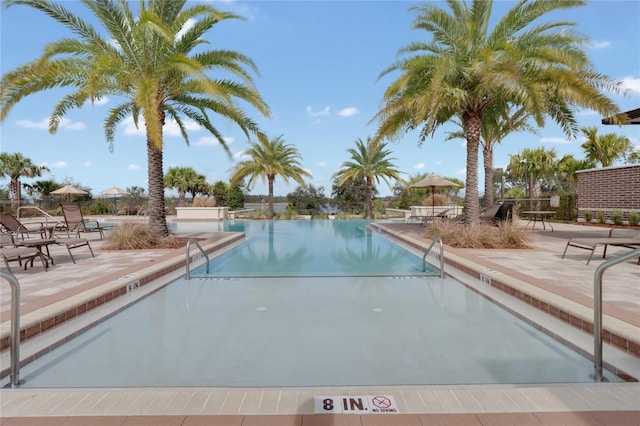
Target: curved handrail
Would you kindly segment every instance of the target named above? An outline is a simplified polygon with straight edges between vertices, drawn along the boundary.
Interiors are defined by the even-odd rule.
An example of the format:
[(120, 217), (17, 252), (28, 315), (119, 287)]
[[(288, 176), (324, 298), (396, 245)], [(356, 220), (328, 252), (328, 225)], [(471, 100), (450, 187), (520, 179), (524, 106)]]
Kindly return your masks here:
[(206, 273), (209, 274), (209, 258), (207, 254), (200, 245), (195, 238), (188, 238), (186, 245), (186, 279), (189, 280), (190, 278), (190, 247), (191, 243), (195, 243), (196, 246), (205, 258), (206, 260)]
[(422, 258), (422, 263), (423, 267), (422, 272), (426, 272), (426, 257), (429, 253), (436, 242), (438, 242), (440, 247), (440, 278), (443, 279), (444, 277), (444, 260), (443, 243), (440, 237), (436, 236), (432, 241), (428, 248), (426, 250)]
[(10, 387), (17, 387), (19, 383), (19, 363), (20, 335), (20, 286), (17, 278), (10, 272), (0, 268), (0, 276), (9, 282), (11, 286), (11, 319), (10, 342)]
[(22, 218), (20, 214), (22, 209), (34, 209), (41, 213), (42, 213), (42, 215), (45, 219), (45, 225), (48, 225), (49, 221), (50, 218), (52, 220), (51, 221), (56, 223), (56, 225), (61, 225), (63, 227), (64, 223), (52, 216), (52, 215), (36, 206), (32, 205), (24, 205), (26, 206), (22, 206), (18, 207), (16, 215), (17, 214), (18, 219)]
[(594, 379), (597, 381), (604, 381), (602, 374), (603, 368), (602, 345), (602, 277), (606, 269), (610, 267), (630, 259), (640, 256), (640, 247), (629, 252), (606, 261), (598, 266), (594, 274)]

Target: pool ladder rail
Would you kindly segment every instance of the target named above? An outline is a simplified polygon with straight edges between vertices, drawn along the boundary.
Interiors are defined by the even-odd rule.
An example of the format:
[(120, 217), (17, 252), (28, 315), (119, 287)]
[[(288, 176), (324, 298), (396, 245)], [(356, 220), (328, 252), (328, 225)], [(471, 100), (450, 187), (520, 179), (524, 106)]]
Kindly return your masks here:
[(422, 272), (426, 272), (426, 257), (430, 252), (436, 242), (438, 242), (440, 250), (439, 256), (440, 266), (440, 278), (444, 280), (444, 254), (443, 243), (440, 237), (436, 236), (432, 241), (428, 248), (426, 250), (422, 258)]
[(191, 264), (190, 248), (191, 244), (195, 244), (197, 248), (198, 248), (202, 255), (206, 260), (206, 273), (209, 274), (209, 258), (207, 254), (195, 238), (188, 238), (186, 245), (186, 280), (190, 280), (190, 262)]
[(6, 386), (15, 387), (19, 386), (20, 335), (20, 287), (18, 279), (10, 272), (4, 269), (0, 269), (0, 277), (1, 277), (8, 281), (11, 286), (11, 317), (10, 340), (10, 383)]

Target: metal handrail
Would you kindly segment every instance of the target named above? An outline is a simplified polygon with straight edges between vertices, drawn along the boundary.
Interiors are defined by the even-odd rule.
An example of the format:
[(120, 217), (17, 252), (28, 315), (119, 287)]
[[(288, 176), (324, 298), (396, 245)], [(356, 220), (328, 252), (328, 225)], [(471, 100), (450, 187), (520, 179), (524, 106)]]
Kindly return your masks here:
[(41, 215), (44, 216), (45, 220), (45, 225), (48, 225), (49, 219), (50, 218), (54, 222), (59, 225), (64, 225), (64, 223), (52, 216), (52, 215), (36, 206), (32, 205), (25, 205), (27, 206), (22, 206), (18, 207), (17, 212), (17, 217), (20, 218), (20, 213), (21, 209), (34, 209), (43, 214)]
[(629, 252), (606, 261), (598, 266), (594, 274), (594, 380), (600, 382), (605, 380), (602, 375), (603, 367), (602, 350), (603, 346), (602, 339), (602, 278), (605, 270), (612, 266), (633, 258), (640, 256), (640, 247)]
[(9, 282), (11, 286), (11, 318), (10, 341), (10, 387), (17, 387), (19, 383), (19, 376), (20, 328), (20, 286), (17, 278), (10, 272), (0, 268), (0, 276)]
[(440, 246), (440, 278), (444, 280), (444, 260), (443, 243), (440, 237), (436, 236), (432, 241), (428, 248), (426, 250), (422, 258), (422, 265), (423, 267), (422, 272), (426, 272), (426, 257), (429, 253), (436, 242), (438, 242)]
[(196, 246), (200, 251), (206, 260), (206, 273), (209, 274), (209, 258), (207, 254), (200, 245), (195, 238), (188, 238), (186, 245), (186, 279), (189, 280), (190, 278), (190, 247), (191, 243), (195, 243)]

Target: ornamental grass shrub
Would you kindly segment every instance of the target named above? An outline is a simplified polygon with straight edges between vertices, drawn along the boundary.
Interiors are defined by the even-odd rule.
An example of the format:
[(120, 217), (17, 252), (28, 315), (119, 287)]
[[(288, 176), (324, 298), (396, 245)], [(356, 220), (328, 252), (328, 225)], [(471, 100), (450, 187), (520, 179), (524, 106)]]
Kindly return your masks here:
[(426, 231), (428, 236), (431, 238), (438, 236), (442, 239), (443, 243), (454, 247), (467, 248), (490, 248), (495, 249), (506, 248), (513, 249), (528, 248), (528, 234), (524, 228), (509, 222), (502, 223), (497, 226), (485, 223), (468, 226), (461, 223), (457, 223), (448, 221), (434, 221)]
[(170, 248), (178, 248), (184, 246), (186, 242), (171, 236), (167, 237), (163, 237), (155, 231), (148, 225), (135, 223), (121, 223), (107, 234), (107, 241), (104, 248), (110, 250), (126, 250), (147, 249)]

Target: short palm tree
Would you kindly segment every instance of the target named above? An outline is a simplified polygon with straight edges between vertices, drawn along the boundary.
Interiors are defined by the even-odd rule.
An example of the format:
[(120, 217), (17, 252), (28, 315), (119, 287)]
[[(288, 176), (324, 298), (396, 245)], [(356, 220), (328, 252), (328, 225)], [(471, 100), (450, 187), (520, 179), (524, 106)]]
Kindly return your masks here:
[(614, 133), (610, 133), (602, 135), (597, 134), (597, 127), (584, 127), (581, 129), (587, 140), (581, 146), (585, 152), (587, 160), (594, 163), (600, 163), (602, 167), (607, 167), (611, 166), (617, 161), (626, 158), (632, 151), (632, 146), (631, 142), (626, 136), (618, 135)]
[(58, 189), (63, 186), (53, 180), (49, 179), (47, 180), (38, 180), (31, 184), (24, 184), (28, 189), (29, 195), (37, 194), (41, 194), (43, 204), (45, 207), (49, 207), (50, 199), (50, 193)]
[(374, 118), (380, 124), (375, 139), (398, 137), (408, 131), (420, 128), (420, 143), (454, 117), (460, 117), (466, 140), (466, 165), (465, 220), (467, 224), (479, 222), (478, 169), (478, 152), (484, 113), (496, 102), (508, 102), (515, 108), (522, 108), (539, 126), (543, 126), (547, 115), (559, 124), (566, 133), (573, 136), (578, 130), (573, 106), (595, 110), (603, 116), (615, 116), (621, 111), (601, 90), (617, 91), (618, 85), (610, 78), (594, 71), (583, 49), (586, 40), (570, 30), (571, 22), (543, 19), (546, 14), (571, 9), (584, 4), (583, 0), (549, 1), (520, 1), (503, 16), (494, 21), (491, 16), (493, 2), (489, 0), (474, 0), (470, 3), (457, 0), (447, 0), (449, 12), (432, 3), (424, 3), (413, 8), (417, 13), (413, 28), (428, 31), (430, 42), (414, 42), (399, 52), (414, 55), (400, 60), (382, 72), (381, 77), (397, 71), (401, 74), (393, 81), (384, 94), (384, 105)]
[(250, 148), (243, 153), (251, 159), (238, 162), (232, 167), (230, 185), (234, 186), (249, 177), (246, 188), (250, 189), (258, 178), (268, 183), (268, 219), (274, 219), (274, 206), (273, 195), (275, 177), (280, 175), (287, 184), (290, 177), (301, 185), (305, 186), (304, 177), (311, 177), (311, 174), (302, 168), (300, 163), (301, 157), (296, 147), (286, 144), (282, 135), (271, 139), (261, 139), (257, 142), (250, 141)]
[[(5, 6), (26, 5), (43, 12), (69, 29), (76, 37), (49, 42), (42, 57), (3, 75), (0, 108), (0, 122), (4, 120), (14, 105), (30, 94), (53, 88), (66, 87), (76, 89), (63, 97), (55, 107), (49, 121), (49, 131), (55, 133), (67, 111), (112, 95), (123, 101), (112, 107), (104, 123), (106, 138), (110, 145), (114, 143), (117, 124), (132, 115), (137, 126), (143, 118), (146, 131), (148, 170), (149, 224), (162, 235), (168, 235), (164, 204), (163, 159), (163, 127), (167, 119), (175, 120), (187, 144), (188, 140), (184, 119), (192, 120), (215, 136), (222, 145), (226, 147), (222, 134), (212, 125), (211, 116), (219, 115), (238, 125), (247, 136), (261, 134), (256, 124), (241, 110), (236, 101), (241, 100), (268, 117), (268, 108), (253, 85), (252, 79), (245, 67), (257, 73), (256, 65), (247, 57), (230, 50), (202, 50), (205, 34), (217, 23), (240, 16), (217, 10), (207, 4), (192, 3), (186, 8), (186, 0), (151, 0), (135, 2), (102, 0), (81, 0), (92, 16), (92, 20), (104, 28), (94, 28), (82, 17), (71, 12), (60, 2), (41, 0), (5, 0)], [(211, 72), (223, 71), (224, 78), (212, 78)], [(136, 16), (130, 6), (134, 4), (138, 7)], [(228, 76), (238, 77), (236, 82)]]
[(553, 148), (548, 150), (543, 147), (537, 148), (524, 148), (520, 154), (510, 156), (510, 161), (506, 171), (516, 177), (524, 178), (528, 178), (529, 200), (530, 210), (533, 210), (533, 200), (538, 194), (538, 189), (540, 185), (539, 179), (549, 175), (556, 170), (557, 166), (556, 157), (556, 152)]
[(199, 174), (191, 167), (172, 167), (167, 170), (167, 174), (164, 177), (164, 183), (166, 188), (178, 190), (178, 206), (184, 206), (187, 192), (191, 192), (192, 193), (202, 185), (205, 176)]
[(360, 139), (355, 140), (356, 147), (347, 150), (351, 155), (351, 161), (347, 161), (343, 163), (340, 170), (333, 176), (338, 179), (338, 186), (343, 186), (359, 179), (365, 179), (366, 185), (366, 219), (373, 219), (373, 204), (372, 195), (374, 179), (378, 184), (382, 178), (386, 183), (390, 185), (389, 179), (401, 180), (400, 171), (396, 169), (393, 163), (395, 159), (390, 157), (391, 151), (386, 149), (386, 144), (381, 142), (376, 142), (368, 137), (366, 143)]
[(28, 177), (30, 178), (42, 176), (42, 173), (50, 170), (45, 166), (37, 166), (33, 164), (31, 159), (25, 157), (20, 153), (11, 153), (2, 152), (0, 155), (0, 178), (8, 177), (10, 181), (9, 184), (9, 194), (12, 209), (16, 209), (20, 206), (21, 198), (21, 186), (20, 177)]

